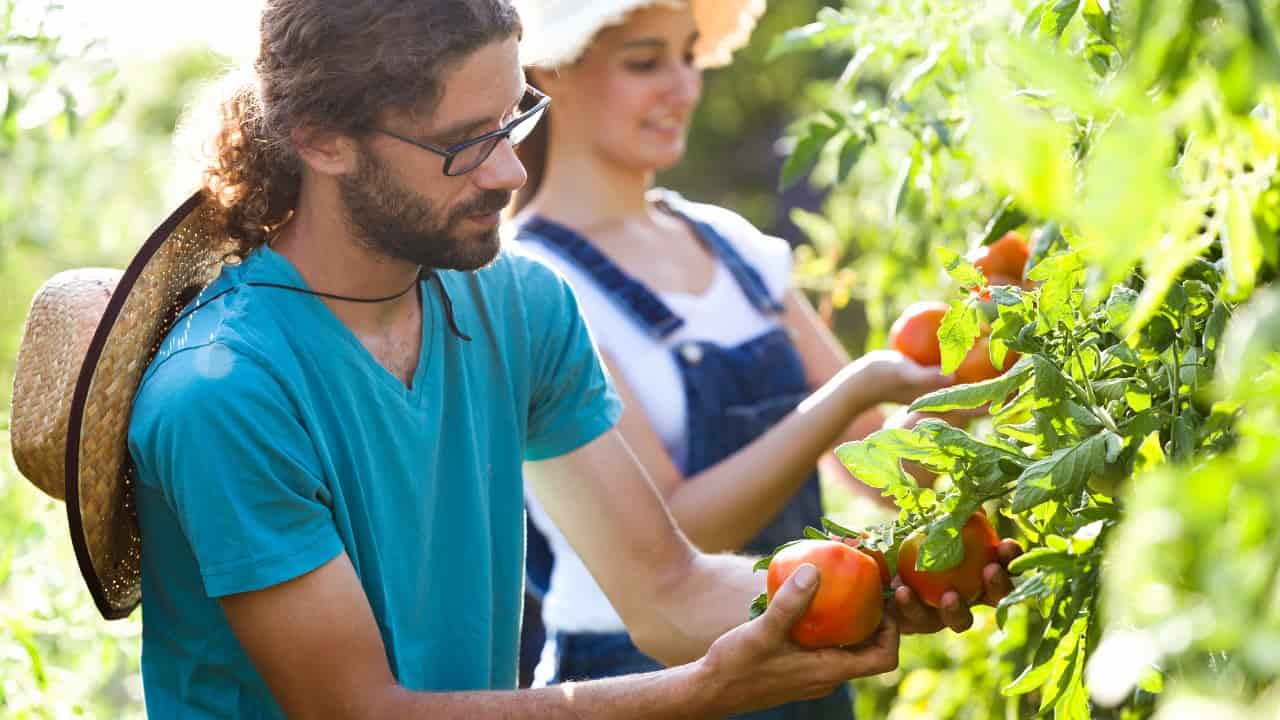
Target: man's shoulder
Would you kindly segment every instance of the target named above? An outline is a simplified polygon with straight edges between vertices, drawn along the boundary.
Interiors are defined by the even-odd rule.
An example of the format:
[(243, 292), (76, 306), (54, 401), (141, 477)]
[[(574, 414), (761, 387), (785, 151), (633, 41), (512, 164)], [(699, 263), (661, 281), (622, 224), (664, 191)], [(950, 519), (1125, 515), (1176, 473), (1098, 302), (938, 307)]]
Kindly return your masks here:
[(144, 374), (135, 399), (135, 415), (143, 415), (159, 406), (169, 408), (184, 407), (196, 412), (208, 410), (221, 403), (234, 402), (251, 394), (270, 394), (280, 389), (281, 385), (259, 356), (231, 339), (215, 335), (196, 342), (191, 342), (157, 356)]

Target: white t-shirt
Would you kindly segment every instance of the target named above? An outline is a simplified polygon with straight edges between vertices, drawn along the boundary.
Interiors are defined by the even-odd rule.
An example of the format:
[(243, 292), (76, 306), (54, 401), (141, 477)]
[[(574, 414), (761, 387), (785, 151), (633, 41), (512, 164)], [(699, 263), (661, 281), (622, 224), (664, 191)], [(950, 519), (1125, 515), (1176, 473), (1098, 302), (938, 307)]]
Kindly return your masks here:
[[(616, 371), (629, 386), (676, 465), (683, 465), (686, 449), (686, 399), (680, 372), (673, 354), (693, 339), (727, 346), (736, 346), (778, 327), (777, 317), (764, 315), (749, 301), (726, 265), (717, 258), (712, 283), (701, 297), (685, 293), (655, 293), (676, 315), (684, 319), (684, 325), (665, 339), (656, 339), (576, 265), (552, 247), (533, 238), (519, 243), (522, 250), (546, 262), (565, 276), (576, 293), (583, 314), (597, 346), (612, 359)], [(532, 522), (546, 536), (555, 558), (549, 591), (543, 600), (543, 623), (548, 629), (563, 632), (622, 632), (626, 628), (582, 562), (533, 497), (526, 492)], [(781, 302), (791, 286), (792, 254), (785, 240), (763, 234), (741, 216), (719, 207), (687, 202), (670, 192), (666, 201), (690, 217), (713, 227), (761, 277), (773, 297)]]

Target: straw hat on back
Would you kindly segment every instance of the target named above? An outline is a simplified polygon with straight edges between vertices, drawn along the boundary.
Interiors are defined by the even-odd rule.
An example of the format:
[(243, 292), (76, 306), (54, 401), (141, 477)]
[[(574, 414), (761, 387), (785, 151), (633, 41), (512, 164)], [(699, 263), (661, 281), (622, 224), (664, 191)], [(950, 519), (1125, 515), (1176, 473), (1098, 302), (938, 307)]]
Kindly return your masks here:
[(127, 448), (127, 433), (133, 398), (142, 376), (179, 311), (214, 278), (239, 245), (219, 231), (218, 213), (198, 192), (175, 211), (146, 242), (124, 271), (94, 269), (65, 271), (49, 280), (34, 297), (18, 353), (11, 419), (11, 446), (18, 470), (46, 494), (65, 501), (71, 536), (81, 573), (102, 616), (110, 620), (126, 617), (140, 602), (140, 540), (132, 493), (132, 467)]
[[(513, 0), (519, 10), (524, 28), (521, 44), (521, 54), (525, 65), (546, 68), (560, 67), (576, 61), (601, 29), (624, 22), (629, 14), (636, 10), (653, 5), (684, 7), (685, 0)], [(695, 59), (699, 67), (716, 67), (728, 64), (734, 51), (746, 44), (758, 18), (764, 13), (766, 0), (688, 0), (700, 35), (694, 49)]]

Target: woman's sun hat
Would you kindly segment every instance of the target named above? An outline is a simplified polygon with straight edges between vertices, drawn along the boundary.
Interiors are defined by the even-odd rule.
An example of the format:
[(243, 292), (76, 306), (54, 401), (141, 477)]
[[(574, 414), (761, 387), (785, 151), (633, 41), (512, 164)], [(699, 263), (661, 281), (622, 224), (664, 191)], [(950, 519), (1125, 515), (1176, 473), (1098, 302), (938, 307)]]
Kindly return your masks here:
[[(685, 7), (685, 0), (513, 0), (520, 13), (524, 29), (520, 49), (523, 65), (545, 68), (561, 67), (577, 60), (601, 29), (624, 22), (632, 11), (651, 6)], [(746, 44), (757, 21), (766, 8), (766, 0), (688, 0), (700, 35), (694, 49), (696, 65), (705, 68), (727, 65), (733, 52)]]

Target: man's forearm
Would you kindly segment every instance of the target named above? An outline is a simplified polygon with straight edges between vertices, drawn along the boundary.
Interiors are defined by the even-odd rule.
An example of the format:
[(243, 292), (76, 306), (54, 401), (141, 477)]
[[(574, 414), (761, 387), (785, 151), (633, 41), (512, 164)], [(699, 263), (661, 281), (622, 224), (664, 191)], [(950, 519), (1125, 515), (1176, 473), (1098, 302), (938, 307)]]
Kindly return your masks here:
[(728, 555), (712, 555), (696, 553), (691, 560), (688, 571), (682, 574), (680, 581), (661, 594), (662, 604), (655, 614), (662, 619), (661, 624), (650, 624), (639, 634), (633, 632), (633, 638), (640, 649), (668, 665), (689, 662), (703, 655), (714, 641), (725, 632), (749, 620), (750, 602), (765, 589), (765, 574), (752, 570), (757, 558)]
[(435, 720), (470, 720), (481, 717), (497, 720), (599, 720), (651, 718), (699, 720), (723, 716), (727, 712), (717, 709), (714, 690), (702, 675), (701, 663), (691, 663), (662, 671), (527, 690), (500, 692), (426, 693), (398, 690), (383, 703), (377, 715), (378, 720), (401, 720), (405, 718), (431, 718)]

